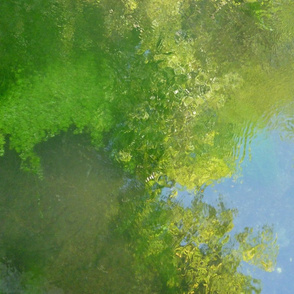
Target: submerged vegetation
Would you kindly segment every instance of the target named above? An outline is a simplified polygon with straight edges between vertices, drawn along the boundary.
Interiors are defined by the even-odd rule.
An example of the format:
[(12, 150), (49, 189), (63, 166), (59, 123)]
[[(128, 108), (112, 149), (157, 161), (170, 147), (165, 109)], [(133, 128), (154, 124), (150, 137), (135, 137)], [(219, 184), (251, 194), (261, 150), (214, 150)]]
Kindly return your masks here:
[[(25, 192), (36, 228), (25, 222), (26, 212), (21, 212), (17, 218), (13, 210), (24, 211), (17, 206), (19, 195), (10, 196), (11, 186), (1, 190), (3, 217), (11, 220), (2, 231), (5, 241), (1, 241), (3, 270), (15, 267), (15, 274), (1, 277), (3, 282), (9, 276), (21, 278), (27, 272), (39, 272), (53, 285), (68, 293), (111, 293), (146, 293), (229, 293), (260, 293), (259, 282), (238, 270), (242, 260), (268, 271), (273, 270), (278, 249), (271, 228), (265, 227), (255, 234), (249, 227), (232, 238), (233, 219), (236, 212), (226, 208), (222, 201), (215, 207), (204, 203), (200, 192), (195, 193), (192, 206), (186, 209), (174, 199), (174, 183), (197, 190), (236, 172), (247, 143), (257, 130), (270, 123), (278, 108), (291, 121), (293, 82), (293, 44), (291, 36), (294, 29), (290, 1), (258, 0), (145, 0), (42, 0), (16, 1), (8, 0), (1, 4), (0, 17), (0, 153), (5, 159), (12, 151), (5, 151), (8, 147), (18, 153), (22, 170), (37, 172), (38, 178), (28, 173), (36, 190)], [(60, 207), (40, 187), (62, 186), (56, 174), (49, 177), (40, 147), (72, 132), (77, 136), (89, 136), (93, 147), (118, 164), (128, 175), (128, 180), (117, 180), (120, 184), (133, 178), (140, 182), (141, 188), (116, 189), (115, 196), (102, 197), (111, 212), (109, 219), (103, 209), (89, 212), (89, 218), (96, 220), (97, 230), (93, 224), (81, 224), (88, 218), (76, 207)], [(40, 199), (57, 210), (69, 209), (68, 218), (76, 214), (79, 220), (71, 226), (81, 226), (82, 233), (66, 237), (72, 241), (58, 239), (58, 228), (51, 224), (54, 213), (48, 211), (45, 204), (40, 213)], [(24, 246), (23, 256), (36, 250), (34, 244), (46, 248), (48, 241), (59, 248), (31, 262), (15, 254)], [(15, 241), (9, 226), (17, 230), (24, 225), (31, 237), (22, 239), (18, 248), (10, 248), (10, 243)], [(79, 190), (80, 199), (95, 204), (95, 193), (91, 195)], [(85, 184), (91, 177), (93, 156), (85, 168)], [(160, 196), (167, 187), (171, 192), (165, 200)], [(91, 250), (83, 254), (86, 244), (92, 244)], [(23, 284), (29, 285), (35, 279), (25, 278)], [(2, 171), (9, 166), (4, 159)], [(285, 125), (288, 135), (294, 132)], [(52, 239), (44, 236), (54, 234)]]

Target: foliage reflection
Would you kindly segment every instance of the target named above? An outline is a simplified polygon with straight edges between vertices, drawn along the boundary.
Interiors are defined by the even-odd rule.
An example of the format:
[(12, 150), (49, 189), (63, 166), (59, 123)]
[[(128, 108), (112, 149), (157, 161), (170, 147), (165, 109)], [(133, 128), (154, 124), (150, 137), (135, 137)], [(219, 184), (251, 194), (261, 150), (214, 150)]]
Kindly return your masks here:
[[(277, 248), (271, 228), (266, 226), (255, 233), (250, 227), (232, 237), (233, 220), (236, 211), (226, 208), (221, 199), (216, 207), (204, 203), (202, 193), (194, 193), (191, 207), (186, 208), (176, 201), (172, 192), (163, 199), (164, 189), (175, 187), (176, 183), (196, 190), (235, 174), (256, 131), (272, 124), (273, 118), (282, 115), (286, 138), (293, 138), (292, 100), (293, 86), (293, 15), (288, 13), (293, 7), (292, 1), (256, 0), (56, 0), (4, 1), (0, 13), (0, 156), (4, 155), (1, 167), (1, 248), (2, 291), (10, 291), (12, 280), (19, 293), (47, 292), (53, 286), (66, 293), (201, 293), (260, 293), (260, 285), (254, 278), (245, 275), (239, 270), (242, 260), (269, 272), (274, 269)], [(78, 136), (73, 140), (71, 133), (91, 136), (91, 147)], [(18, 154), (12, 156), (8, 147)], [(23, 173), (20, 169), (38, 174)]]

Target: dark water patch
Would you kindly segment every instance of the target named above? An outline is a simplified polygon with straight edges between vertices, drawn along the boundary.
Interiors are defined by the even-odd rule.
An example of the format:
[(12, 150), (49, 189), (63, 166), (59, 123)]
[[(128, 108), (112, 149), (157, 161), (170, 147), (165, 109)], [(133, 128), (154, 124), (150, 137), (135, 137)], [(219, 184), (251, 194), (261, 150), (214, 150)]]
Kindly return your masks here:
[[(75, 136), (65, 134), (38, 146), (37, 151), (41, 158), (44, 175), (43, 181), (34, 175), (20, 171), (20, 161), (15, 153), (11, 151), (1, 158), (0, 199), (1, 212), (0, 219), (0, 232), (1, 236), (0, 247), (0, 254), (5, 268), (9, 264), (20, 275), (24, 273), (31, 273), (47, 280), (47, 284), (51, 284), (67, 293), (97, 293), (97, 289), (102, 293), (131, 293), (128, 289), (136, 284), (131, 278), (130, 261), (132, 257), (122, 237), (109, 229), (113, 217), (117, 214), (121, 200), (128, 201), (127, 196), (122, 194), (138, 193), (138, 185), (131, 184), (130, 180), (101, 153), (92, 148), (85, 137)], [(13, 289), (8, 289), (2, 293), (12, 293)], [(22, 285), (24, 290), (28, 285)]]

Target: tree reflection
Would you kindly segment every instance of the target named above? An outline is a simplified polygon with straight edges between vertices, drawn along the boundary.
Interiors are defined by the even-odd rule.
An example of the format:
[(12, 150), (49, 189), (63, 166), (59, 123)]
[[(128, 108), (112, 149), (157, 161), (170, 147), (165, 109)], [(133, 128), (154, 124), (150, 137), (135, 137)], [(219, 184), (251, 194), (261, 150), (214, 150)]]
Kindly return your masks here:
[[(201, 1), (120, 1), (70, 1), (58, 0), (54, 2), (6, 2), (1, 11), (2, 29), (9, 31), (1, 37), (1, 67), (0, 151), (2, 155), (6, 137), (10, 138), (10, 146), (19, 153), (23, 161), (23, 166), (40, 172), (40, 162), (34, 151), (36, 145), (73, 127), (77, 133), (89, 133), (96, 148), (107, 146), (111, 156), (131, 172), (139, 176), (144, 180), (153, 173), (158, 177), (164, 175), (188, 187), (201, 186), (233, 174), (236, 170), (236, 155), (233, 151), (247, 123), (263, 127), (273, 114), (273, 105), (287, 105), (293, 92), (291, 78), (293, 71), (291, 65), (285, 65), (285, 60), (291, 60), (293, 51), (289, 36), (291, 16), (286, 13), (289, 3), (276, 1)], [(276, 48), (286, 52), (283, 56), (278, 54)], [(284, 22), (286, 31), (281, 26)]]
[[(129, 236), (129, 246), (134, 250), (136, 275), (142, 282), (148, 280), (153, 286), (152, 293), (260, 293), (261, 286), (259, 281), (239, 271), (242, 260), (248, 262), (266, 271), (273, 271), (278, 251), (276, 240), (270, 227), (265, 227), (256, 232), (251, 229), (247, 228), (242, 232), (233, 236), (230, 232), (234, 226), (233, 221), (237, 211), (226, 208), (221, 198), (216, 206), (209, 205), (202, 200), (203, 195), (198, 194), (193, 201), (191, 207), (185, 208), (178, 202), (169, 197), (165, 200), (159, 201), (156, 197), (152, 200), (148, 200), (140, 204), (140, 209), (134, 203), (129, 206), (133, 214), (137, 211), (131, 222), (127, 216), (123, 222), (126, 226), (122, 231)], [(131, 214), (124, 211), (123, 216)]]
[[(14, 165), (20, 164), (15, 155), (7, 155), (0, 171), (6, 170), (1, 179), (1, 224), (1, 293), (8, 293), (17, 288), (20, 293), (41, 293), (57, 287), (65, 293), (143, 293), (229, 293), (260, 293), (260, 282), (240, 271), (240, 265), (243, 260), (267, 271), (274, 270), (277, 248), (271, 228), (266, 227), (257, 232), (248, 228), (232, 237), (231, 232), (236, 211), (226, 208), (222, 200), (215, 206), (204, 203), (202, 194), (190, 195), (194, 197), (191, 207), (186, 208), (174, 198), (173, 189), (163, 197), (162, 186), (150, 184), (148, 190), (142, 183), (130, 178), (122, 178), (122, 174), (102, 156), (97, 160), (98, 154), (80, 139), (66, 135), (43, 146), (39, 150), (45, 168), (43, 180), (19, 171)], [(165, 182), (164, 186), (173, 188), (172, 182)], [(89, 174), (89, 163), (92, 168)]]
[[(40, 288), (43, 276), (55, 286), (69, 293), (174, 293), (244, 293), (260, 292), (259, 282), (239, 271), (241, 262), (245, 261), (268, 271), (274, 268), (277, 249), (271, 228), (266, 227), (255, 233), (249, 228), (231, 237), (235, 210), (227, 209), (221, 199), (216, 207), (206, 204), (201, 194), (194, 195), (193, 205), (187, 209), (169, 196), (163, 200), (160, 195), (163, 189), (178, 183), (189, 188), (200, 188), (235, 173), (239, 153), (254, 134), (255, 129), (262, 128), (275, 116), (276, 109), (287, 108), (292, 98), (293, 25), (290, 1), (188, 0), (74, 0), (32, 1), (5, 1), (1, 8), (0, 77), (0, 156), (8, 145), (17, 152), (22, 161), (5, 154), (1, 168), (1, 243), (2, 269), (9, 272), (3, 279), (18, 279), (17, 285), (26, 288), (40, 278)], [(56, 146), (49, 140), (64, 131), (69, 135), (69, 131), (90, 135), (93, 148), (70, 140), (67, 145), (60, 141)], [(39, 178), (20, 172), (19, 167), (39, 172)], [(292, 130), (292, 120), (285, 123), (290, 134)], [(131, 174), (126, 176), (113, 162)], [(37, 278), (24, 278), (29, 271)], [(286, 117), (291, 117), (292, 111), (284, 111)], [(99, 158), (94, 147), (102, 152)]]

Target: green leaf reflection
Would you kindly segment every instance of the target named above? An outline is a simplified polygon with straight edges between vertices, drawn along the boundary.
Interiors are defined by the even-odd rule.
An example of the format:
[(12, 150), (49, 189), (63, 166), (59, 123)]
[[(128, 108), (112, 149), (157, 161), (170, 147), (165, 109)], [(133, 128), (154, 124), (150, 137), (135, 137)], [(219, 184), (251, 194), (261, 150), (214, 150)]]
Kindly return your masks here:
[[(293, 140), (294, 47), (293, 42), (294, 4), (290, 0), (43, 0), (2, 1), (0, 13), (0, 117), (1, 195), (1, 258), (0, 271), (9, 273), (2, 280), (17, 279), (16, 285), (31, 285), (46, 282), (71, 293), (243, 293), (261, 292), (259, 282), (239, 271), (242, 260), (269, 272), (274, 268), (277, 249), (272, 229), (266, 226), (255, 233), (250, 227), (232, 237), (234, 210), (226, 208), (221, 199), (216, 207), (206, 204), (200, 194), (195, 195), (192, 207), (185, 208), (175, 201), (176, 191), (165, 200), (159, 198), (162, 191), (178, 184), (196, 190), (236, 174), (250, 147), (252, 137), (266, 126), (275, 129), (277, 117), (285, 139)], [(104, 164), (98, 166), (99, 181), (93, 175), (94, 166), (101, 163), (93, 150), (72, 143), (64, 144), (71, 132), (91, 137), (91, 146), (103, 154)], [(48, 163), (48, 156), (41, 152), (45, 145), (56, 152), (50, 153), (53, 163)], [(39, 177), (19, 172), (18, 159), (23, 170), (34, 171)], [(63, 141), (54, 149), (54, 138), (62, 134)], [(115, 165), (125, 177), (105, 167)], [(9, 149), (15, 150), (19, 156), (11, 158)], [(139, 185), (128, 188), (130, 178)], [(64, 194), (64, 204), (60, 200), (59, 188)], [(64, 157), (54, 160), (57, 153)]]
[[(242, 261), (248, 262), (266, 271), (274, 270), (278, 249), (272, 228), (266, 226), (255, 232), (251, 228), (247, 228), (242, 232), (232, 235), (231, 231), (234, 226), (233, 221), (237, 211), (226, 208), (221, 198), (216, 207), (203, 202), (203, 195), (198, 194), (194, 199), (191, 207), (185, 208), (178, 202), (169, 197), (164, 200), (160, 200), (156, 197), (145, 201), (128, 204), (122, 212), (123, 221), (120, 229), (123, 235), (128, 235), (128, 242), (135, 258), (134, 265), (137, 277), (142, 283), (147, 280), (151, 282), (151, 293), (260, 293), (261, 285), (259, 281), (250, 276), (245, 274), (240, 271)], [(127, 216), (132, 214), (132, 222)]]

